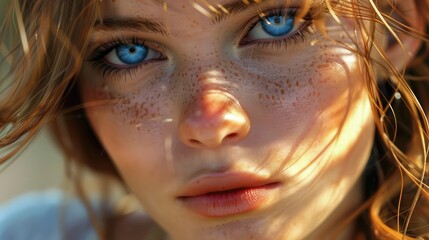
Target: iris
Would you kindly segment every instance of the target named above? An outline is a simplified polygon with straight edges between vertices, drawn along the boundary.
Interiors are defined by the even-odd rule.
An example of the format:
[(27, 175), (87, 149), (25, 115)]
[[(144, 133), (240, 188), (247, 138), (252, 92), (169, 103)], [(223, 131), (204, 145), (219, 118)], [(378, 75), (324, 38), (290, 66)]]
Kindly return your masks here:
[(140, 44), (133, 44), (131, 45), (121, 45), (116, 48), (116, 53), (120, 61), (126, 64), (136, 64), (141, 62), (144, 61), (148, 54), (148, 47), (145, 46)]
[(261, 20), (261, 24), (264, 31), (268, 34), (272, 36), (277, 37), (282, 36), (288, 33), (292, 30), (294, 25), (294, 21), (293, 17), (284, 16), (276, 15), (272, 15), (274, 16), (269, 16), (264, 19)]

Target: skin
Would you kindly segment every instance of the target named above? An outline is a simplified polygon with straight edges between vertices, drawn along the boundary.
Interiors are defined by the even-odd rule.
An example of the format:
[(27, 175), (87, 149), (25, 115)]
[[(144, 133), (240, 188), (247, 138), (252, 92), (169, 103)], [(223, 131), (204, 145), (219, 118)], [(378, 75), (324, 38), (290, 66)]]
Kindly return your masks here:
[[(237, 39), (247, 33), (240, 33), (258, 13), (253, 8), (232, 16), (217, 24), (186, 1), (167, 1), (168, 13), (154, 1), (128, 0), (124, 1), (105, 1), (105, 17), (137, 17), (157, 20), (166, 26), (166, 35), (125, 29), (93, 32), (89, 37), (91, 41), (89, 52), (113, 37), (136, 38), (145, 40), (148, 46), (162, 53), (166, 58), (145, 63), (128, 73), (103, 74), (90, 62), (84, 62), (80, 78), (83, 102), (110, 102), (87, 108), (86, 113), (94, 131), (113, 160), (125, 181), (148, 213), (168, 234), (171, 239), (318, 239), (335, 226), (335, 222), (350, 213), (359, 202), (360, 197), (358, 180), (367, 161), (372, 144), (374, 128), (368, 97), (365, 88), (364, 70), (357, 56), (340, 44), (334, 44), (333, 38), (353, 47), (354, 40), (347, 38), (342, 29), (330, 19), (326, 19), (327, 37), (316, 30), (306, 33), (305, 40), (291, 41), (286, 47), (264, 46), (255, 44), (239, 45)], [(242, 214), (219, 218), (203, 217), (185, 208), (175, 197), (192, 180), (204, 174), (219, 172), (248, 172), (283, 183), (261, 208)], [(276, 2), (266, 2), (259, 6), (263, 9), (277, 8)], [(351, 33), (355, 30), (351, 21), (343, 21), (343, 27)], [(215, 6), (229, 1), (208, 1)], [(299, 6), (296, 1), (291, 1), (291, 6)], [(344, 201), (346, 196), (355, 201)], [(267, 42), (274, 39), (263, 39)]]

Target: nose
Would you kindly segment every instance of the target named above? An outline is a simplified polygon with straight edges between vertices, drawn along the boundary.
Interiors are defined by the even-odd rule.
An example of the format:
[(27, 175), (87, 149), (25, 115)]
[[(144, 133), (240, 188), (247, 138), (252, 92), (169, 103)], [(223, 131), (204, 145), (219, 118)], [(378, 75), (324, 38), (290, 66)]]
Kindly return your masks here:
[(223, 92), (205, 92), (200, 95), (199, 98), (186, 109), (179, 123), (179, 135), (182, 142), (190, 147), (199, 148), (214, 148), (219, 147), (225, 144), (237, 142), (241, 140), (247, 136), (250, 130), (250, 121), (244, 109), (230, 96)]

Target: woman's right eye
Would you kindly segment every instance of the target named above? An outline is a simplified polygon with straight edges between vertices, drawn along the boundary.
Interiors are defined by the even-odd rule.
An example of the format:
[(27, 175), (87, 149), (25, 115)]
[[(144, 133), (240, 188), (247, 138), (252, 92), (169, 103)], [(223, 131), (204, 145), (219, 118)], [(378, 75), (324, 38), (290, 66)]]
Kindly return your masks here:
[(134, 44), (119, 44), (109, 52), (103, 58), (106, 63), (114, 66), (127, 67), (131, 67), (142, 63), (151, 60), (158, 60), (163, 58), (163, 55), (159, 52), (142, 44), (136, 43)]

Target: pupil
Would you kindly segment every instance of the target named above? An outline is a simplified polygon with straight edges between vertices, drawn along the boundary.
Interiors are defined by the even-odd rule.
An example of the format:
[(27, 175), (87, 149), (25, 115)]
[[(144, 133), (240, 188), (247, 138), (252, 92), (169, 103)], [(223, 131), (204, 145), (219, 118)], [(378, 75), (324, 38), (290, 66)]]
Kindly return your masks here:
[(135, 53), (136, 52), (136, 48), (135, 47), (131, 47), (129, 50), (130, 53)]
[(274, 23), (277, 24), (281, 23), (281, 17), (279, 16), (275, 16), (274, 19)]

